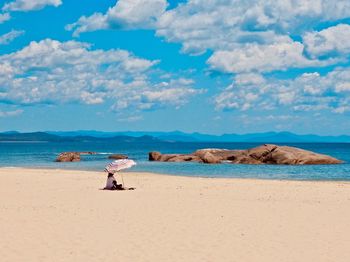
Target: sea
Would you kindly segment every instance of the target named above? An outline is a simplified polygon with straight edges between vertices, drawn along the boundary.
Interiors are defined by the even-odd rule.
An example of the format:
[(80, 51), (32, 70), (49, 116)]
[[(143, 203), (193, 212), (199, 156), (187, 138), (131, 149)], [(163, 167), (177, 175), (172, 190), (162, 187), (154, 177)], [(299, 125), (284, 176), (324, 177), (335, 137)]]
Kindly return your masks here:
[[(182, 176), (199, 177), (242, 178), (272, 179), (287, 180), (350, 180), (350, 143), (278, 143), (281, 145), (293, 146), (320, 153), (329, 155), (344, 161), (344, 164), (332, 165), (308, 165), (302, 166), (280, 165), (256, 165), (234, 164), (227, 163), (214, 165), (186, 162), (178, 163), (152, 162), (148, 161), (148, 152), (153, 151), (159, 151), (163, 153), (189, 153), (198, 149), (209, 148), (236, 149), (245, 149), (255, 147), (263, 143), (237, 143), (183, 142), (155, 142), (139, 143), (125, 142), (121, 143), (99, 142), (0, 142), (0, 167), (21, 167), (78, 170), (88, 170), (104, 172), (104, 167), (112, 161), (107, 158), (111, 154), (126, 154), (138, 164), (125, 172), (149, 172)], [(67, 151), (93, 151), (98, 153), (95, 155), (83, 155), (81, 162), (59, 163), (54, 161), (58, 154)]]

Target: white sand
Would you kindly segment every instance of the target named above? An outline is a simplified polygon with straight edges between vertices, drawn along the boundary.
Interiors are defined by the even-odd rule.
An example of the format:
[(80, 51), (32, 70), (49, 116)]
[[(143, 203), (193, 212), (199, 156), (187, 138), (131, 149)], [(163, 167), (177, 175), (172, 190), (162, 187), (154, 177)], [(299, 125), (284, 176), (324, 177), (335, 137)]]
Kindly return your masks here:
[(106, 181), (104, 173), (75, 171), (18, 169), (2, 168), (0, 172), (0, 262), (77, 261), (122, 261), (141, 262), (150, 261), (195, 261), (282, 262), (286, 261), (295, 262), (350, 262), (350, 183), (340, 182), (306, 182), (193, 178), (131, 173), (123, 175), (127, 186), (136, 186), (136, 191), (99, 191)]

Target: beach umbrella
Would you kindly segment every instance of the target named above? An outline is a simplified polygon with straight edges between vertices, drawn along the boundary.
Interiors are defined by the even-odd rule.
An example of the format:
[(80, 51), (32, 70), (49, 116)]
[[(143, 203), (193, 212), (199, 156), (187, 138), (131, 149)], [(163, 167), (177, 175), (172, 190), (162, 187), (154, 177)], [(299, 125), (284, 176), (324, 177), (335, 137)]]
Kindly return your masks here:
[(120, 159), (112, 162), (105, 167), (105, 171), (109, 173), (113, 173), (113, 174), (118, 171), (130, 168), (135, 165), (136, 165), (136, 162), (134, 160), (128, 159)]
[[(105, 170), (106, 172), (114, 174), (119, 171), (130, 168), (135, 165), (136, 165), (136, 162), (134, 160), (128, 159), (120, 159), (112, 162), (105, 167)], [(123, 175), (122, 177), (123, 185), (124, 185)]]

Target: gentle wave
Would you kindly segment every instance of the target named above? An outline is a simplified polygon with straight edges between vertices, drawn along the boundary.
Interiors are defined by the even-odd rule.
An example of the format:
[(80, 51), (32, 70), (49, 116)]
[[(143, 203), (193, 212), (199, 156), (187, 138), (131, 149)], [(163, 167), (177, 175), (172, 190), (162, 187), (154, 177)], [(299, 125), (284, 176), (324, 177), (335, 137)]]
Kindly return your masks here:
[(108, 152), (96, 152), (97, 154), (102, 155), (109, 155), (114, 154), (116, 153)]

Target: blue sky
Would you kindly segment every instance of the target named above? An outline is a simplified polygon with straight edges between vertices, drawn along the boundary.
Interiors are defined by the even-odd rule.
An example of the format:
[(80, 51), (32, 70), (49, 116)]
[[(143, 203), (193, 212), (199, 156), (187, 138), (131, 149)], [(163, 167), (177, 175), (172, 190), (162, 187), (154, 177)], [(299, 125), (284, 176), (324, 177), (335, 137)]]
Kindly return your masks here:
[(329, 0), (209, 0), (170, 1), (162, 0), (83, 0), (0, 0), (0, 131), (73, 130), (91, 129), (109, 131), (139, 130), (146, 131), (171, 131), (176, 130), (217, 134), (274, 131), (289, 131), (297, 133), (313, 133), (327, 135), (350, 134), (350, 69), (349, 65), (350, 43), (350, 2), (346, 0), (333, 1)]

